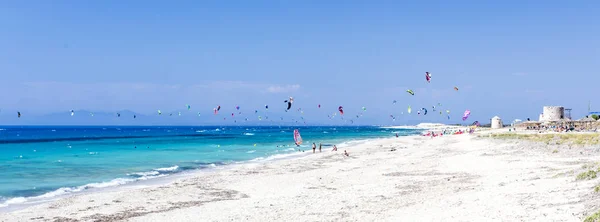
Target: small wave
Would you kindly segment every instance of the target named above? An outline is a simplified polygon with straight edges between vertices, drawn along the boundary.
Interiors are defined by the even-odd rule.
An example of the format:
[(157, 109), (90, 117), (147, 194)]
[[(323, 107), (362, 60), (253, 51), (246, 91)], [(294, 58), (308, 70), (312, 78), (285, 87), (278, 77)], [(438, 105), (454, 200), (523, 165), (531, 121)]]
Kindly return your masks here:
[(6, 129), (0, 129), (0, 131), (6, 131)]
[(216, 129), (213, 131), (217, 131), (217, 132), (222, 130), (220, 129)]
[(87, 154), (91, 155), (95, 155), (99, 153), (97, 152), (90, 152)]
[(251, 150), (249, 151), (245, 152), (247, 153), (253, 153), (257, 151), (255, 150)]
[(0, 207), (4, 207), (15, 204), (21, 204), (29, 202), (41, 201), (60, 196), (79, 192), (95, 188), (102, 188), (113, 187), (126, 184), (132, 182), (146, 180), (161, 177), (167, 175), (151, 175), (149, 176), (143, 176), (135, 179), (121, 178), (114, 179), (108, 182), (92, 183), (76, 187), (63, 187), (53, 191), (44, 194), (39, 196), (31, 197), (17, 197), (9, 199), (2, 203), (0, 203)]
[(160, 168), (154, 169), (155, 171), (164, 172), (170, 172), (177, 171), (179, 168), (179, 166), (175, 165), (175, 166), (163, 168)]
[(201, 133), (206, 132), (206, 130), (198, 130), (194, 132)]
[(144, 129), (141, 131), (146, 132), (152, 131), (149, 129)]
[(170, 167), (153, 169), (152, 171), (142, 172), (138, 172), (127, 174), (125, 175), (130, 176), (134, 176), (139, 178), (137, 179), (143, 178), (159, 176), (160, 175), (164, 176), (168, 175), (166, 173), (178, 171), (179, 170), (179, 166), (175, 165), (175, 166)]
[(251, 136), (256, 135), (253, 133), (245, 133), (242, 135)]
[(328, 134), (330, 132), (324, 131), (323, 132), (324, 134)]
[(139, 172), (128, 174), (125, 175), (129, 176), (146, 177), (151, 176), (155, 176), (160, 174), (160, 172), (156, 171), (149, 171), (147, 172)]

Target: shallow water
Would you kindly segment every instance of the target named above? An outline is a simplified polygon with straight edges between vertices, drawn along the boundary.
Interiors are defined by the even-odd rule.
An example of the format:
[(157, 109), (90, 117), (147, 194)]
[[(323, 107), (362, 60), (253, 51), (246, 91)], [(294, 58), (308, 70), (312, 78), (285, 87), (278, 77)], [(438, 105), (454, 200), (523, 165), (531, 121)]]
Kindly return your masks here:
[[(270, 159), (299, 153), (298, 149), (309, 151), (312, 143), (323, 143), (325, 149), (330, 149), (329, 145), (336, 144), (341, 148), (353, 141), (368, 139), (390, 137), (399, 132), (400, 136), (416, 134), (416, 130), (384, 129), (377, 127), (196, 127), (37, 127), (1, 127), (0, 134), (0, 207), (25, 202), (29, 199), (41, 199), (96, 188), (116, 186), (136, 181), (152, 179), (188, 170), (206, 168), (252, 160)], [(293, 139), (293, 131), (298, 128), (305, 142), (299, 147), (295, 147)]]

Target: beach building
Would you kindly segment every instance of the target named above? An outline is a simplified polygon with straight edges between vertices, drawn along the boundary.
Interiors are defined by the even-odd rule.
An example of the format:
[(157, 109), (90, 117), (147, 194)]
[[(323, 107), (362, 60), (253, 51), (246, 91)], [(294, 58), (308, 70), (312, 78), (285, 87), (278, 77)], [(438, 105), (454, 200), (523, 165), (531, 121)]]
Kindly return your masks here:
[(503, 123), (501, 118), (497, 116), (496, 116), (491, 119), (491, 128), (494, 129), (498, 129), (503, 127)]
[(543, 108), (543, 112), (544, 113), (540, 114), (539, 121), (542, 122), (548, 122), (559, 121), (565, 119), (565, 108), (561, 106), (544, 106)]

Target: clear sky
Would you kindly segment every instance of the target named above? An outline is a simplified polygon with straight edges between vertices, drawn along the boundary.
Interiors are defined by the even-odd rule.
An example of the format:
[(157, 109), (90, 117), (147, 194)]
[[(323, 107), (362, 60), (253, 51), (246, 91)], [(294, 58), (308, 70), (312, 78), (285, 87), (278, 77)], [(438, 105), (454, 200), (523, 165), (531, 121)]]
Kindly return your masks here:
[[(222, 115), (229, 115), (238, 104), (247, 118), (257, 119), (253, 112), (269, 103), (273, 115), (293, 115), (282, 111), (286, 97), (295, 96), (294, 108), (305, 109), (303, 116), (312, 124), (330, 123), (327, 114), (333, 114), (340, 105), (345, 107), (347, 120), (366, 106), (361, 124), (396, 124), (420, 122), (458, 122), (465, 109), (473, 111), (469, 121), (487, 122), (496, 114), (506, 120), (536, 118), (544, 105), (561, 105), (572, 108), (574, 118), (586, 115), (589, 100), (596, 111), (600, 111), (600, 100), (596, 100), (600, 78), (600, 1), (271, 1), (58, 1), (6, 1), (0, 9), (0, 124), (28, 124), (37, 122), (32, 117), (56, 113), (68, 113), (70, 109), (112, 113), (121, 110), (131, 110), (142, 115), (155, 116), (157, 108), (167, 112), (184, 110), (185, 104), (192, 104), (192, 111), (184, 114), (190, 117), (201, 111), (194, 125), (218, 119), (210, 114), (215, 106), (222, 105)], [(445, 115), (431, 114), (431, 107), (438, 103), (451, 112), (451, 121)], [(414, 113), (425, 106), (430, 112), (426, 117)], [(432, 72), (433, 80), (428, 84), (423, 76), (425, 71)], [(406, 109), (410, 103), (414, 114), (407, 116)], [(16, 120), (16, 111), (23, 112), (23, 118)], [(415, 90), (415, 97), (405, 93), (407, 89)], [(391, 122), (390, 114), (397, 116), (397, 122)]]

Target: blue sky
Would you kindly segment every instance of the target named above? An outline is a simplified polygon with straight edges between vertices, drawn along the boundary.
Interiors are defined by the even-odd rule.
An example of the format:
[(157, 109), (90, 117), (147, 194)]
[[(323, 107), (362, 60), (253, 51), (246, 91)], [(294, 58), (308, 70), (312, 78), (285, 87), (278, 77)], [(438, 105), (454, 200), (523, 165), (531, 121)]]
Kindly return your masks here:
[[(191, 103), (193, 113), (205, 114), (189, 123), (200, 124), (221, 119), (208, 114), (219, 104), (229, 115), (238, 104), (247, 116), (266, 104), (270, 104), (272, 114), (297, 119), (301, 115), (282, 112), (286, 97), (295, 96), (295, 107), (305, 109), (303, 116), (312, 124), (331, 123), (326, 114), (335, 113), (339, 105), (344, 106), (348, 115), (358, 113), (364, 105), (368, 110), (360, 120), (362, 124), (397, 124), (419, 122), (457, 122), (466, 108), (472, 111), (471, 120), (486, 122), (495, 114), (507, 119), (537, 118), (543, 105), (562, 105), (573, 108), (573, 116), (585, 115), (589, 101), (600, 110), (600, 101), (596, 100), (600, 54), (600, 3), (596, 1), (504, 1), (500, 2), (470, 1), (327, 1), (181, 1), (176, 4), (162, 1), (36, 1), (20, 2), (16, 1), (0, 7), (0, 94), (0, 124), (34, 124), (49, 113), (65, 113), (70, 109), (103, 112), (129, 110), (152, 117), (158, 109), (168, 112), (180, 110)], [(451, 112), (451, 121), (440, 115), (405, 115), (408, 104), (415, 110), (438, 103)], [(429, 85), (424, 78), (424, 71), (432, 72), (433, 80)], [(404, 92), (408, 89), (416, 90), (415, 97)], [(23, 113), (23, 119), (15, 119), (17, 110)], [(397, 116), (397, 122), (390, 122), (389, 114)], [(161, 124), (180, 123), (174, 120), (164, 120)], [(55, 124), (65, 121), (55, 117)]]

